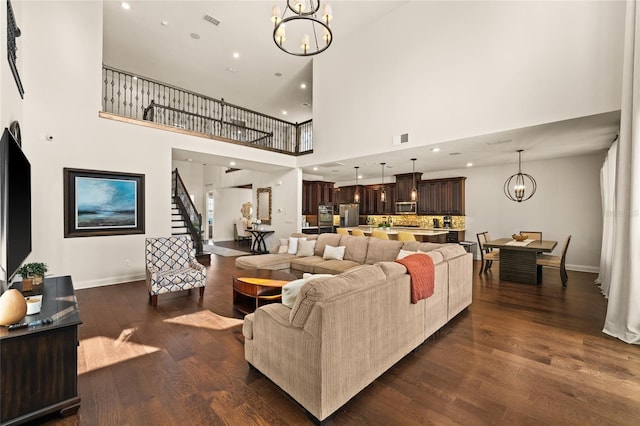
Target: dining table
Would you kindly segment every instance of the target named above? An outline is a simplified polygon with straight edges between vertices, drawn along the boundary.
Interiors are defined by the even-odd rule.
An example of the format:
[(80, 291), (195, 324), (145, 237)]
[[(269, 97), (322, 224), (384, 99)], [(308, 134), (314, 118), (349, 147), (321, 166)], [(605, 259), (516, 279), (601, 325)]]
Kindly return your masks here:
[(537, 257), (538, 253), (545, 253), (552, 252), (557, 245), (557, 241), (549, 240), (538, 240), (526, 239), (523, 241), (517, 241), (512, 238), (500, 238), (485, 243), (484, 246), (490, 248), (496, 248), (500, 250), (499, 271), (501, 280), (530, 284), (537, 284), (541, 283), (542, 277), (542, 267), (537, 265)]

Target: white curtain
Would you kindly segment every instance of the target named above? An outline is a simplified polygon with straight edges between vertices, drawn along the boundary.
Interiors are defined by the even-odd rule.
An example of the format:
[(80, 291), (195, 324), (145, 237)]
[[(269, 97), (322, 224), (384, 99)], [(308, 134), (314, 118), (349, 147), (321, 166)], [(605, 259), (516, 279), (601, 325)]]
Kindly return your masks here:
[(616, 137), (608, 152), (601, 170), (600, 176), (603, 217), (603, 230), (601, 256), (600, 264), (599, 275), (596, 281), (599, 285), (604, 296), (608, 298), (611, 279), (615, 224), (615, 180), (617, 157), (618, 142)]
[(627, 1), (623, 74), (621, 126), (619, 138), (616, 172), (616, 183), (613, 249), (607, 313), (603, 331), (628, 343), (640, 344), (640, 120), (640, 12), (635, 1)]

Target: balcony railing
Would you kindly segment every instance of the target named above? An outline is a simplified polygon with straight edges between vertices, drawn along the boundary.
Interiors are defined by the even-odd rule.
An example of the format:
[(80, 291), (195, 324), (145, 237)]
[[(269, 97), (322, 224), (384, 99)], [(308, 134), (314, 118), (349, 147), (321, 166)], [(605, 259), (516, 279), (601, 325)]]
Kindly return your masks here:
[(301, 155), (313, 152), (312, 127), (312, 120), (296, 124), (272, 117), (212, 98), (131, 73), (103, 65), (103, 112), (129, 119), (152, 122), (162, 126), (185, 130), (221, 140), (292, 155)]

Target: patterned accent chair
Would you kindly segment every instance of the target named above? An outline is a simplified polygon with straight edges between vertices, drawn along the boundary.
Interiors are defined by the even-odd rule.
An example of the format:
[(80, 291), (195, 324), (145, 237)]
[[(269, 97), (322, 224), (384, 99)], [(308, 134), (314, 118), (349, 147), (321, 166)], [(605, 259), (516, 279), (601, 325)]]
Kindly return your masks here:
[(172, 236), (174, 237), (147, 238), (145, 246), (146, 258), (146, 281), (149, 293), (149, 302), (153, 307), (157, 306), (157, 299), (159, 294), (188, 290), (190, 295), (192, 288), (199, 288), (200, 299), (204, 293), (206, 277), (206, 267), (196, 261), (195, 252), (191, 239), (187, 236)]

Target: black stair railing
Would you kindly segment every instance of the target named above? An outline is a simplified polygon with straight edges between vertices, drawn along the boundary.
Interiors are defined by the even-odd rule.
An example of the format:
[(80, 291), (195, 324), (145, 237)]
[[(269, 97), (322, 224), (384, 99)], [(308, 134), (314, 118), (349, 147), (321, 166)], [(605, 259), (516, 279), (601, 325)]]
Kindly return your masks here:
[(219, 100), (212, 98), (128, 72), (103, 65), (102, 93), (103, 112), (129, 119), (147, 121), (171, 128), (177, 128), (231, 142), (292, 155), (301, 155), (313, 152), (312, 127), (312, 120), (297, 124), (292, 123)]
[(185, 223), (188, 231), (191, 236), (197, 255), (202, 254), (203, 252), (202, 229), (202, 215), (197, 210), (176, 168), (172, 173), (172, 198), (178, 208)]

